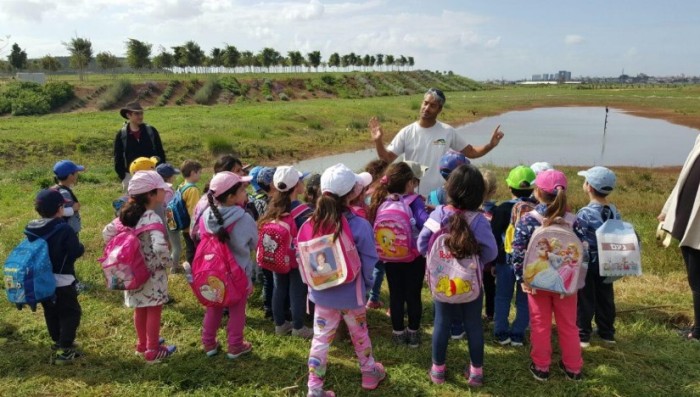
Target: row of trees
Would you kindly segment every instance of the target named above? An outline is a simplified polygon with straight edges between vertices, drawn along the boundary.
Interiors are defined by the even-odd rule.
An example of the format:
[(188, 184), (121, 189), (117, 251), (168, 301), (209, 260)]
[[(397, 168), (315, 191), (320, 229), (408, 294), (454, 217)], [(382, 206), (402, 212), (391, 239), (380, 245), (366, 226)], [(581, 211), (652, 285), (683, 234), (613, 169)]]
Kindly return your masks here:
[[(130, 38), (126, 42), (126, 66), (138, 71), (151, 68), (164, 69), (208, 66), (207, 67), (239, 68), (252, 71), (263, 67), (269, 71), (274, 67), (281, 67), (293, 71), (300, 71), (304, 68), (318, 70), (319, 66), (348, 70), (366, 69), (393, 70), (401, 70), (414, 67), (414, 57), (398, 56), (387, 54), (364, 55), (352, 53), (342, 55), (336, 52), (330, 55), (326, 62), (322, 62), (321, 51), (312, 51), (305, 55), (298, 51), (288, 51), (286, 56), (272, 48), (267, 47), (256, 53), (249, 51), (239, 51), (235, 46), (227, 44), (221, 48), (212, 48), (208, 55), (196, 42), (188, 41), (182, 45), (171, 47), (172, 52), (161, 46), (157, 54), (152, 56), (152, 44)], [(86, 38), (75, 37), (63, 44), (70, 54), (70, 66), (79, 71), (81, 80), (85, 70), (93, 59), (99, 68), (105, 71), (112, 70), (124, 66), (118, 57), (109, 52), (100, 52), (94, 55), (91, 41)], [(59, 70), (62, 66), (58, 59), (48, 55), (29, 64), (26, 52), (15, 43), (7, 57), (9, 66), (15, 70), (38, 69), (49, 71)]]

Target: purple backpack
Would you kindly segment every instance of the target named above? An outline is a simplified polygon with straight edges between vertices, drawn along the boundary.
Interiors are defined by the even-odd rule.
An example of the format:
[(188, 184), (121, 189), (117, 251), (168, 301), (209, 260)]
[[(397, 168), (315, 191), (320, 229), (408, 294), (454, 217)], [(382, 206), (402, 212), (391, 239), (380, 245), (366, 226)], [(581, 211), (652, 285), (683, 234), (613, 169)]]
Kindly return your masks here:
[(449, 219), (453, 216), (465, 216), (470, 225), (479, 213), (470, 211), (465, 213), (442, 213), (440, 225), (435, 222), (426, 222), (425, 226), (434, 232), (430, 240), (426, 264), (426, 278), (434, 300), (441, 302), (455, 304), (467, 303), (476, 300), (480, 295), (483, 289), (482, 278), (483, 269), (479, 255), (475, 254), (459, 259), (454, 257), (445, 242), (449, 235)]
[(415, 222), (410, 205), (418, 196), (412, 195), (405, 197), (395, 193), (389, 195), (379, 207), (377, 211), (373, 227), (375, 239), (375, 246), (380, 260), (384, 262), (398, 262), (405, 263), (413, 261), (419, 254), (416, 246), (416, 242), (413, 233)]

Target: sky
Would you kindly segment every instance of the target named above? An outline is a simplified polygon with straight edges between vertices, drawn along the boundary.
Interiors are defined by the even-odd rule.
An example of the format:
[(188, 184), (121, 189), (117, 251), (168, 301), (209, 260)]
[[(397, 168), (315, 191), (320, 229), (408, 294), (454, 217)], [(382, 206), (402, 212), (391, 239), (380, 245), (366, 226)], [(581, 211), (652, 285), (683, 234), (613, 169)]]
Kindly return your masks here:
[(298, 50), (305, 54), (319, 49), (324, 63), (332, 53), (383, 54), (414, 56), (416, 69), (449, 71), (479, 80), (500, 79), (530, 79), (532, 75), (567, 70), (574, 76), (618, 76), (623, 72), (632, 76), (642, 73), (655, 76), (700, 75), (700, 4), (699, 0), (581, 0), (577, 1), (501, 0), (390, 1), (386, 0), (347, 1), (315, 0), (256, 1), (251, 0), (0, 0), (0, 39), (10, 43), (0, 53), (6, 59), (11, 43), (17, 43), (32, 58), (69, 55), (62, 43), (76, 36), (91, 39), (94, 53), (106, 51), (123, 57), (127, 39), (132, 38), (152, 44), (154, 53), (193, 40), (206, 51), (228, 44), (257, 53), (264, 47), (272, 47), (284, 55), (289, 51)]

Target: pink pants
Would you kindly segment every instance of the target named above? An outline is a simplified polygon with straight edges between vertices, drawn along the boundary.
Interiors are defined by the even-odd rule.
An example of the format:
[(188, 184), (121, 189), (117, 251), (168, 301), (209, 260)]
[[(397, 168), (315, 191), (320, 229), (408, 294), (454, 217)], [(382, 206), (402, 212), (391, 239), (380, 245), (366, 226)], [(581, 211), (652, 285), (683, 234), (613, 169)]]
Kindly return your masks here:
[[(243, 333), (246, 321), (245, 312), (247, 297), (244, 297), (241, 301), (228, 307), (229, 311), (229, 318), (227, 326), (227, 339), (229, 351), (241, 345), (243, 341)], [(221, 323), (223, 314), (224, 308), (219, 308), (207, 307), (203, 322), (203, 327), (201, 340), (205, 348), (215, 346), (217, 342), (216, 337), (217, 331)]]
[(142, 307), (135, 308), (134, 315), (134, 323), (138, 339), (137, 351), (156, 350), (159, 348), (160, 326), (161, 317), (163, 305), (158, 306)]
[(577, 313), (577, 294), (562, 298), (560, 294), (545, 291), (537, 290), (535, 294), (528, 294), (531, 332), (531, 358), (536, 367), (541, 370), (547, 370), (551, 363), (552, 350), (551, 345), (552, 313), (554, 313), (557, 329), (558, 338), (563, 362), (567, 370), (574, 372), (580, 372), (583, 365), (578, 328), (576, 323)]
[(311, 346), (308, 362), (309, 371), (308, 388), (313, 389), (322, 388), (326, 371), (328, 350), (334, 338), (342, 315), (347, 327), (362, 371), (369, 371), (373, 369), (375, 362), (372, 352), (371, 341), (368, 334), (366, 319), (366, 307), (343, 310), (328, 308), (316, 304), (314, 318), (314, 335)]

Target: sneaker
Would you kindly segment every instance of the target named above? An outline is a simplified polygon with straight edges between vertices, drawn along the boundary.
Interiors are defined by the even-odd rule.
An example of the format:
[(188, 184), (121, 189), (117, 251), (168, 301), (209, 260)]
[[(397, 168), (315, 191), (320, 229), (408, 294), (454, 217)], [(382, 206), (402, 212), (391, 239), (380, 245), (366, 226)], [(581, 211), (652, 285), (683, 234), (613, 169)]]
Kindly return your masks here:
[(147, 350), (144, 355), (145, 361), (146, 359), (147, 364), (155, 364), (161, 362), (161, 360), (170, 356), (176, 352), (176, 346), (172, 345), (166, 346), (162, 345), (156, 350)]
[(286, 322), (279, 326), (275, 326), (275, 331), (276, 335), (281, 336), (289, 334), (293, 330), (293, 326), (291, 322), (287, 321)]
[(368, 390), (373, 390), (377, 388), (381, 381), (386, 378), (386, 372), (382, 364), (377, 362), (372, 370), (368, 371), (362, 371), (362, 388)]
[(483, 383), (484, 376), (483, 378), (483, 374), (476, 374), (468, 372), (465, 372), (465, 377), (468, 381), (468, 385), (471, 387), (482, 387), (484, 382)]
[(518, 341), (511, 339), (510, 344), (511, 346), (516, 347), (520, 347), (524, 346), (524, 342), (522, 341)]
[(590, 347), (590, 342), (588, 341), (580, 341), (580, 347), (584, 349)]
[(407, 337), (407, 333), (408, 332), (404, 331), (400, 333), (398, 333), (392, 332), (392, 341), (397, 345), (402, 345), (408, 343)]
[(431, 381), (435, 384), (441, 384), (445, 383), (446, 371), (445, 369), (441, 370), (437, 370), (434, 364), (429, 371), (429, 377)]
[(369, 309), (379, 309), (383, 307), (384, 306), (382, 302), (380, 301), (371, 301), (371, 300), (366, 304), (366, 308)]
[(314, 332), (313, 329), (311, 329), (305, 326), (301, 327), (303, 328), (297, 329), (293, 329), (291, 332), (292, 336), (300, 337), (301, 338), (306, 339), (310, 339), (314, 336)]
[(460, 324), (454, 324), (452, 325), (451, 326), (451, 339), (456, 340), (462, 339), (462, 338), (466, 336), (466, 332), (464, 330), (462, 325)]
[(605, 338), (601, 337), (601, 340), (606, 344), (612, 345), (616, 344), (616, 341), (613, 336), (613, 338)]
[(213, 345), (208, 346), (204, 346), (205, 355), (208, 357), (212, 357), (218, 354), (218, 352), (221, 347), (220, 342), (219, 344), (218, 342)]
[(72, 364), (74, 360), (81, 356), (77, 350), (68, 348), (70, 349), (59, 349), (53, 357), (53, 364), (58, 365), (68, 365)]
[(246, 341), (243, 341), (240, 345), (232, 349), (229, 349), (226, 356), (229, 359), (235, 359), (241, 356), (252, 351), (252, 344)]
[[(146, 351), (146, 349), (141, 349), (137, 346), (136, 345), (135, 355), (140, 356), (144, 355), (144, 354)], [(165, 338), (161, 337), (159, 339), (159, 346), (162, 346), (165, 342), (166, 341)]]
[(559, 368), (563, 371), (565, 375), (568, 380), (577, 381), (582, 381), (583, 377), (581, 372), (577, 372), (575, 373), (567, 370), (563, 363), (563, 361), (559, 361)]
[(408, 331), (407, 334), (407, 342), (410, 347), (415, 348), (419, 347), (421, 343), (421, 336), (420, 331)]
[(512, 343), (512, 341), (510, 337), (501, 338), (497, 337), (496, 340), (497, 343), (502, 346), (506, 346)]
[(531, 373), (536, 380), (541, 381), (543, 382), (548, 380), (550, 375), (550, 371), (542, 371), (537, 369), (534, 363), (530, 363), (529, 369)]
[(385, 315), (386, 313), (386, 316), (390, 318), (391, 316), (391, 312), (390, 307), (388, 310), (387, 308)]
[(307, 392), (307, 397), (334, 397), (336, 396), (334, 392), (329, 390), (324, 391), (323, 389), (319, 388), (317, 389), (309, 389), (308, 394)]

